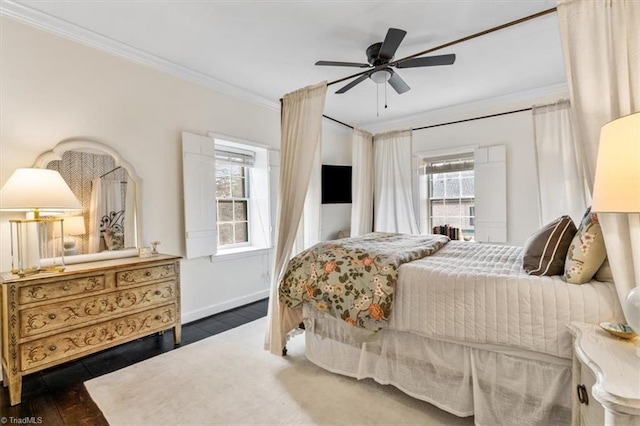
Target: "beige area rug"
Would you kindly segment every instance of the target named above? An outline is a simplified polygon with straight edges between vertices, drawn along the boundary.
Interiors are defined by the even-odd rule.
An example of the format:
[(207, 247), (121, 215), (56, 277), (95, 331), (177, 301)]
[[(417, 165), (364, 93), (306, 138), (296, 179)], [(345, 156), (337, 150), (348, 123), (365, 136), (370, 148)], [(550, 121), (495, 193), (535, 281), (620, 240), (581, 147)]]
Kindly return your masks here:
[(393, 387), (380, 385), (371, 380), (358, 380), (327, 372), (308, 361), (304, 355), (304, 336), (296, 336), (288, 345), (288, 355), (284, 357), (275, 356), (262, 349), (266, 324), (264, 318), (86, 382), (86, 388), (111, 425), (178, 425), (197, 424), (252, 425), (256, 424), (307, 425), (398, 425), (402, 424), (425, 425), (473, 424), (473, 418), (458, 418), (424, 402), (411, 398)]

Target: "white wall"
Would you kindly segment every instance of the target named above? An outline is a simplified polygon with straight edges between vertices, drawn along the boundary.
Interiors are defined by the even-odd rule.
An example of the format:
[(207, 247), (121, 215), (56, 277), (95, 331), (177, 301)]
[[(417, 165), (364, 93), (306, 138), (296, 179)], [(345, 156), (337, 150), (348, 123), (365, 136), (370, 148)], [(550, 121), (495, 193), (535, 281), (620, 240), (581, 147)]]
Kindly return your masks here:
[[(278, 150), (280, 141), (280, 115), (278, 110), (252, 104), (155, 70), (4, 18), (0, 18), (0, 168), (0, 182), (4, 183), (17, 167), (31, 167), (36, 157), (66, 138), (83, 137), (97, 140), (111, 146), (133, 165), (142, 180), (143, 245), (157, 239), (162, 242), (161, 251), (171, 254), (184, 255), (184, 222), (182, 198), (181, 131), (205, 135), (210, 131), (261, 143)], [(181, 261), (183, 320), (189, 321), (268, 296), (271, 253), (266, 251), (253, 256), (235, 257), (212, 262), (208, 258)], [(0, 214), (0, 270), (10, 269), (8, 220), (16, 215)], [(347, 133), (333, 124), (325, 124), (324, 141), (339, 141)]]
[[(321, 240), (328, 240), (337, 238), (338, 232), (350, 229), (351, 213), (351, 204), (323, 204), (321, 207)], [(352, 130), (343, 126), (343, 130), (342, 137), (335, 137), (335, 135), (323, 138), (322, 157), (322, 164), (337, 165), (351, 165), (352, 151)]]
[(518, 113), (415, 131), (413, 136), (414, 152), (442, 149), (448, 149), (458, 146), (478, 145), (479, 147), (497, 145), (504, 145), (506, 149), (507, 185), (507, 244), (522, 246), (529, 234), (539, 228), (538, 189), (535, 159), (533, 132), (533, 123), (530, 111)]

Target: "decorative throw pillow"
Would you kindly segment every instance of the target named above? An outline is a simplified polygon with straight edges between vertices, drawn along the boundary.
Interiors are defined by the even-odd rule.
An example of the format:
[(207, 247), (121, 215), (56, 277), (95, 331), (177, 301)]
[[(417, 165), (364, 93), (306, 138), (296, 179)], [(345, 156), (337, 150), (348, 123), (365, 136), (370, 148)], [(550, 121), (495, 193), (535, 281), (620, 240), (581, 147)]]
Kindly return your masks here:
[(588, 208), (581, 222), (578, 230), (572, 241), (566, 257), (564, 272), (564, 277), (567, 282), (577, 284), (581, 284), (591, 280), (602, 265), (606, 257), (606, 251), (601, 228), (596, 214), (591, 212), (591, 208)]
[(110, 229), (104, 231), (104, 237), (106, 245), (108, 250), (120, 250), (124, 248), (124, 235), (121, 233), (117, 233)]
[(564, 215), (555, 220), (529, 236), (524, 246), (523, 267), (526, 272), (531, 275), (561, 275), (564, 270), (567, 251), (572, 240), (576, 232), (576, 228), (572, 220), (568, 215)]

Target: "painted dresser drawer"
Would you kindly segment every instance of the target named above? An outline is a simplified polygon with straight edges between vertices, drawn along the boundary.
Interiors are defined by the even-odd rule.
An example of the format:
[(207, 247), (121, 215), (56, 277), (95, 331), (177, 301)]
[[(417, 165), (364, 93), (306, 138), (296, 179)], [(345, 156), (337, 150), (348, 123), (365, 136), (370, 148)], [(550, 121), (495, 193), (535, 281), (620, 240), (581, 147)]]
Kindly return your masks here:
[(3, 374), (3, 384), (9, 388), (9, 402), (12, 406), (21, 403), (22, 377), (30, 374), (122, 344), (135, 339), (173, 328), (173, 343), (177, 345), (181, 340), (180, 287), (180, 257), (160, 254), (149, 258), (117, 258), (67, 265), (64, 271), (31, 275), (20, 277), (9, 272), (0, 273), (0, 317), (1, 359)]
[(19, 302), (24, 305), (32, 303), (57, 299), (75, 295), (89, 294), (106, 289), (106, 278), (104, 274), (74, 279), (69, 279), (62, 281), (44, 282), (19, 288)]
[(121, 290), (78, 299), (25, 309), (20, 312), (20, 337), (28, 337), (68, 327), (76, 326), (93, 321), (118, 315), (125, 314), (130, 311), (165, 303), (175, 299), (176, 289), (176, 281), (167, 281), (149, 285)]
[(118, 342), (134, 339), (138, 335), (146, 335), (155, 331), (165, 329), (176, 321), (176, 305), (169, 305), (152, 309), (95, 325), (82, 328), (62, 333), (25, 343), (20, 346), (20, 361), (23, 370), (37, 367), (71, 357), (97, 351), (104, 347), (109, 347)]
[(172, 278), (176, 276), (175, 264), (168, 264), (166, 265), (162, 265), (144, 268), (135, 269), (117, 272), (116, 275), (116, 286), (121, 287), (126, 286), (130, 286), (161, 279), (165, 279)]

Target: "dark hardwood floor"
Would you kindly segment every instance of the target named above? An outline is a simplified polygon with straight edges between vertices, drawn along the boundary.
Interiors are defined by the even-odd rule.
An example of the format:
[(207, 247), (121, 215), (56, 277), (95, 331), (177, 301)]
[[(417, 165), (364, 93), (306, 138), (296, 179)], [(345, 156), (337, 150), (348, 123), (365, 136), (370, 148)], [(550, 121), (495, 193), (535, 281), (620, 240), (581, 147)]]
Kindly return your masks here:
[[(77, 425), (109, 425), (87, 392), (83, 383), (88, 380), (114, 371), (135, 363), (175, 349), (173, 342), (173, 332), (165, 332), (164, 334), (145, 337), (96, 354), (24, 377), (21, 404), (11, 407), (9, 403), (8, 388), (2, 387), (0, 394), (0, 425), (8, 424)], [(268, 298), (260, 301), (224, 312), (184, 325), (182, 329), (182, 342), (180, 347), (228, 330), (263, 317), (267, 314)]]

